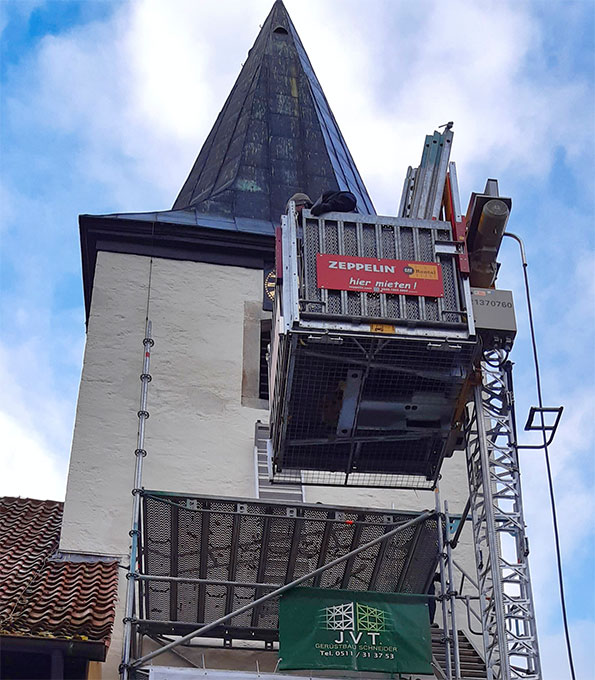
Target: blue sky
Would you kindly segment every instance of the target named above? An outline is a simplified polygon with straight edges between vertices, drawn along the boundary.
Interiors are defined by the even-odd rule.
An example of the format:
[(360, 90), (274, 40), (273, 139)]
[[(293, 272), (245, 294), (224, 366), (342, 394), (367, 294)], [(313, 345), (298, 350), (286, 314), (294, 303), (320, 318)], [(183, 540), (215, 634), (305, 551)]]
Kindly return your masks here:
[[(562, 426), (551, 452), (560, 519), (571, 624), (582, 678), (591, 677), (595, 603), (594, 504), (595, 253), (594, 68), (595, 4), (589, 0), (548, 2), (463, 2), (374, 0), (364, 5), (356, 0), (286, 0), (288, 8), (379, 213), (394, 214), (407, 166), (418, 164), (424, 135), (451, 119), (456, 123), (452, 158), (457, 162), (463, 206), (472, 190), (481, 191), (487, 177), (498, 177), (502, 193), (514, 198), (509, 228), (526, 242), (546, 404), (566, 406)], [(85, 336), (77, 214), (170, 208), (217, 114), (268, 11), (269, 1), (201, 3), (191, 1), (79, 2), (4, 0), (0, 5), (1, 48), (0, 305), (1, 318), (0, 361), (3, 388), (0, 397), (0, 421), (6, 446), (1, 454), (0, 493), (62, 499)], [(536, 604), (547, 680), (566, 679), (543, 455), (522, 453), (522, 470)], [(503, 245), (499, 286), (514, 289), (520, 331), (514, 352), (518, 420), (524, 422), (527, 410), (536, 400), (519, 261), (513, 242)]]

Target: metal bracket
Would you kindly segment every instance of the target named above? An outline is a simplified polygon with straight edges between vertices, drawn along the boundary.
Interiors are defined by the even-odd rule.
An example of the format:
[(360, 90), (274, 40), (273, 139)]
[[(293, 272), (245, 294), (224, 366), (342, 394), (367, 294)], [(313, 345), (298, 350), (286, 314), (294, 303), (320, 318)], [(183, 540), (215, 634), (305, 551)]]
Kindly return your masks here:
[(447, 340), (443, 340), (445, 341), (427, 342), (427, 350), (436, 350), (457, 352), (461, 350), (462, 348), (461, 344), (452, 343)]
[[(557, 407), (540, 407), (532, 406), (530, 408), (526, 423), (524, 427), (524, 431), (541, 431), (544, 435), (544, 440), (547, 432), (549, 437), (542, 445), (518, 445), (517, 449), (542, 449), (551, 444), (555, 436), (563, 411), (563, 406)], [(553, 423), (546, 425), (544, 416), (549, 413), (555, 413), (556, 415)], [(541, 414), (540, 423), (535, 423), (535, 415)]]
[(436, 254), (456, 255), (460, 255), (464, 250), (464, 243), (453, 241), (435, 241), (435, 250)]
[(342, 403), (337, 426), (337, 437), (342, 438), (349, 437), (352, 433), (354, 428), (362, 382), (364, 373), (363, 369), (348, 369), (342, 396)]
[(298, 304), (301, 310), (305, 305), (311, 305), (311, 304), (323, 306), (327, 306), (327, 302), (326, 301), (318, 300), (302, 299), (298, 299)]

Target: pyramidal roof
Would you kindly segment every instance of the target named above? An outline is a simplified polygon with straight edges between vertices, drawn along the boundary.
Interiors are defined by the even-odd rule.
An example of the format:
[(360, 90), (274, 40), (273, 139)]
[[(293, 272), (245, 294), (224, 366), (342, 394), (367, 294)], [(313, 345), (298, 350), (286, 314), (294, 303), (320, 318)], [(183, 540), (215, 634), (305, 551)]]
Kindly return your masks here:
[(196, 161), (173, 206), (174, 211), (193, 208), (200, 213), (278, 222), (289, 198), (296, 192), (305, 192), (314, 200), (325, 190), (349, 190), (355, 194), (360, 213), (374, 214), (375, 210), (297, 33), (281, 0), (277, 0), (267, 18), (228, 98), (202, 148)]

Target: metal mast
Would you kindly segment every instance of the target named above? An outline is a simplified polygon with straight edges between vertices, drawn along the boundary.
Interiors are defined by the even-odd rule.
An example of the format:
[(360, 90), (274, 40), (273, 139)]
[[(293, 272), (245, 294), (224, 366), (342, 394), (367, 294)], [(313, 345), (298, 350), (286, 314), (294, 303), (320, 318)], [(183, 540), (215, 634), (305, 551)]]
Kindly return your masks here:
[[(488, 680), (542, 680), (528, 559), (529, 552), (523, 514), (515, 423), (512, 378), (512, 366), (503, 350), (485, 349), (481, 363), (481, 384), (475, 386), (469, 421), (469, 435), (467, 445), (467, 463), (474, 542), (478, 579), (485, 657)], [(442, 134), (426, 138), (421, 167), (408, 171), (399, 214), (438, 218), (442, 192), (426, 188), (443, 187), (452, 139), (451, 122)], [(455, 165), (451, 162), (451, 195), (456, 222), (461, 220)]]
[(528, 543), (525, 533), (513, 408), (514, 404), (511, 375), (511, 364), (502, 350), (486, 350), (481, 361), (481, 384), (475, 386), (467, 449), (467, 461), (474, 542), (479, 583), (481, 615), (488, 680), (541, 680), (541, 672), (528, 560)]
[(137, 414), (139, 421), (135, 459), (134, 487), (132, 491), (133, 499), (133, 508), (130, 534), (131, 538), (131, 546), (128, 570), (126, 575), (127, 581), (126, 603), (124, 625), (123, 657), (120, 672), (121, 680), (127, 680), (130, 676), (130, 664), (134, 632), (132, 624), (135, 606), (136, 574), (139, 551), (140, 519), (140, 496), (142, 484), (142, 476), (143, 460), (146, 455), (144, 447), (145, 424), (150, 415), (147, 409), (148, 385), (152, 378), (149, 372), (150, 368), (150, 353), (154, 342), (151, 336), (152, 326), (151, 322), (147, 318), (145, 334), (143, 341), (143, 369), (140, 376), (141, 384), (140, 406)]

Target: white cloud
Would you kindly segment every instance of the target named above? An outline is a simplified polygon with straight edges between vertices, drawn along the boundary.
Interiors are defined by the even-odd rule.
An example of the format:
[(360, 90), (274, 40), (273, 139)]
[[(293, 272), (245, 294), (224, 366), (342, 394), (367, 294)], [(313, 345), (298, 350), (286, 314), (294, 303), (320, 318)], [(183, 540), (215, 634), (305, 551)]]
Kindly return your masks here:
[(242, 34), (247, 23), (251, 26), (250, 39), (258, 32), (259, 7), (236, 2), (237, 12), (226, 5), (183, 1), (170, 4), (146, 0), (117, 6), (110, 20), (78, 26), (68, 33), (43, 38), (33, 63), (28, 64), (27, 78), (9, 99), (11, 118), (25, 119), (31, 127), (54, 130), (65, 137), (75, 135), (78, 143), (76, 161), (81, 176), (101, 184), (114, 210), (169, 208), (237, 75), (249, 47), (249, 41), (231, 41), (224, 50), (209, 38), (219, 30), (225, 30), (227, 36)]
[(61, 329), (51, 336), (49, 332), (49, 311), (38, 309), (33, 314), (33, 309), (22, 306), (9, 309), (15, 324), (29, 329), (30, 336), (18, 345), (0, 344), (0, 431), (3, 435), (0, 450), (0, 495), (16, 495), (63, 500), (65, 491), (68, 457), (70, 449), (76, 390), (72, 380), (60, 375), (70, 365), (81, 366), (81, 343)]
[[(588, 132), (579, 119), (588, 104), (586, 85), (579, 80), (568, 82), (541, 61), (542, 37), (530, 5), (506, 2), (482, 2), (474, 5), (458, 0), (451, 3), (423, 2), (413, 9), (404, 3), (374, 3), (364, 18), (359, 3), (343, 3), (339, 14), (334, 3), (288, 2), (288, 7), (350, 147), (382, 213), (392, 212), (397, 204), (406, 167), (419, 161), (424, 135), (448, 120), (455, 120), (455, 158), (463, 170), (464, 191), (484, 179), (485, 172), (511, 171), (530, 176), (547, 174), (558, 146), (575, 156), (584, 147)], [(44, 39), (38, 56), (34, 114), (64, 133), (80, 135), (80, 170), (105, 184), (124, 209), (169, 207), (235, 79), (270, 4), (266, 2), (195, 3), (187, 0), (171, 3), (143, 0), (117, 7), (110, 21), (80, 26), (68, 34)], [(149, 194), (161, 205), (129, 205)]]
[(42, 499), (63, 500), (65, 492), (65, 466), (58, 464), (56, 456), (49, 450), (48, 443), (42, 440), (34, 429), (27, 430), (20, 421), (11, 417), (7, 413), (0, 412), (0, 430), (2, 434), (2, 449), (0, 453), (0, 495), (21, 496)]

